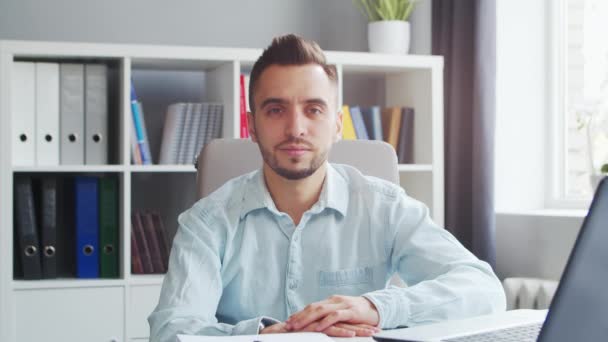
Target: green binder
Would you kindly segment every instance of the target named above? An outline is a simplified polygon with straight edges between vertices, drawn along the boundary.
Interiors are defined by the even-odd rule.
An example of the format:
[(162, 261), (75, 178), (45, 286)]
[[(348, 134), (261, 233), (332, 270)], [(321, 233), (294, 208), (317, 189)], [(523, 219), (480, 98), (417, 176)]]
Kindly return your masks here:
[(115, 278), (119, 277), (119, 260), (118, 256), (119, 252), (119, 240), (118, 233), (119, 229), (118, 218), (118, 190), (117, 179), (113, 177), (102, 177), (99, 182), (99, 207), (99, 226), (100, 260), (100, 278)]

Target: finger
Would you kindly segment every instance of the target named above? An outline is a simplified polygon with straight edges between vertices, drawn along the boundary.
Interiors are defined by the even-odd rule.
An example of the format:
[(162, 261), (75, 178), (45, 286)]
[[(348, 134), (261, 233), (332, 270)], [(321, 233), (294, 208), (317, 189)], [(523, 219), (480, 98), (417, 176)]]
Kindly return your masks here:
[(288, 323), (296, 321), (300, 319), (304, 316), (309, 315), (310, 313), (320, 309), (322, 307), (333, 304), (328, 300), (323, 300), (323, 301), (312, 303), (308, 305), (302, 310), (293, 314), (286, 321), (286, 323)]
[(350, 310), (338, 310), (330, 313), (326, 316), (319, 322), (318, 331), (322, 331), (338, 322), (342, 322), (347, 321), (353, 318), (353, 312)]
[(320, 304), (316, 303), (308, 306), (302, 311), (291, 316), (287, 321), (287, 330), (297, 330), (303, 327), (308, 325), (313, 322), (318, 321), (333, 312), (342, 308), (340, 304)]
[(334, 325), (336, 327), (354, 331), (355, 332), (357, 336), (365, 337), (369, 337), (378, 332), (381, 331), (377, 328), (369, 325), (361, 324), (354, 325), (350, 324), (339, 323)]
[(325, 334), (329, 336), (336, 337), (352, 337), (356, 336), (356, 332), (352, 330), (341, 328), (336, 326), (332, 326), (322, 331)]

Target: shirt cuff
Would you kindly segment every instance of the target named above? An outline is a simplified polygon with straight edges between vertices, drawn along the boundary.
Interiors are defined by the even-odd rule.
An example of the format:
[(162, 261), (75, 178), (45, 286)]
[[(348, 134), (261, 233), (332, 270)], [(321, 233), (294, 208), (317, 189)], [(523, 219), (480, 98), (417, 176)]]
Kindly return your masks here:
[(232, 335), (256, 335), (260, 333), (262, 326), (267, 327), (280, 322), (275, 319), (263, 316), (254, 318), (247, 320), (241, 321), (237, 323), (232, 331)]
[(379, 322), (378, 326), (382, 329), (389, 329), (406, 326), (410, 316), (410, 308), (409, 303), (402, 293), (404, 289), (395, 287), (388, 288), (364, 294), (363, 297), (371, 301), (378, 311), (379, 317)]

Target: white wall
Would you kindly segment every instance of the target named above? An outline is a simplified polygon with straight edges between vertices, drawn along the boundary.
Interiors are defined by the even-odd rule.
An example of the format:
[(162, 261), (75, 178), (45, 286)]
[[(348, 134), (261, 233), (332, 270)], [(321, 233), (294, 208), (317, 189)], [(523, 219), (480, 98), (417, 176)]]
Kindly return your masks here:
[(544, 193), (548, 164), (546, 157), (548, 150), (547, 138), (548, 120), (551, 115), (547, 100), (549, 95), (548, 32), (548, 7), (552, 0), (511, 0), (497, 2), (497, 92), (495, 192), (496, 215), (497, 272), (500, 277), (523, 276), (559, 279), (582, 222), (581, 212), (570, 215), (555, 211), (545, 211), (545, 197)]
[(510, 0), (497, 2), (497, 92), (496, 141), (495, 149), (496, 157), (495, 174), (496, 186), (495, 191), (496, 195), (495, 202), (498, 211), (526, 210), (541, 209), (544, 205), (545, 147), (545, 134), (547, 109), (545, 105), (547, 90), (545, 78), (547, 72), (546, 39), (546, 0)]

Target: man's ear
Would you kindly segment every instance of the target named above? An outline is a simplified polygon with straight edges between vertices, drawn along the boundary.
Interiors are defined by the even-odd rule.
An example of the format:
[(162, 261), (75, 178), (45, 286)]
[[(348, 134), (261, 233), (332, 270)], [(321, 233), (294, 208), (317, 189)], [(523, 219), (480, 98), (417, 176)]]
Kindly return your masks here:
[(336, 114), (336, 134), (334, 140), (334, 142), (336, 142), (342, 139), (343, 127), (343, 114), (341, 108)]
[(251, 137), (252, 141), (258, 143), (255, 129), (255, 125), (254, 123), (255, 119), (254, 115), (250, 112), (247, 112), (247, 121), (249, 136)]

